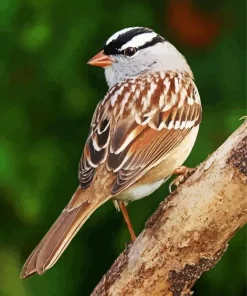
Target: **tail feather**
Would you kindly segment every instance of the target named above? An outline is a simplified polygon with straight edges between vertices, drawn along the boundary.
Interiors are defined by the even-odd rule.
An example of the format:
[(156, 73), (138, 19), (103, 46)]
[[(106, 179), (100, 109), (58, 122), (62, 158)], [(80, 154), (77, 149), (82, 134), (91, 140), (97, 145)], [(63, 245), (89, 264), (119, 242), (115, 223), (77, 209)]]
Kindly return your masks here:
[(36, 266), (37, 260), (43, 245), (50, 235), (62, 221), (64, 217), (65, 213), (63, 211), (61, 214), (44, 237), (36, 247), (30, 255), (26, 261), (22, 269), (20, 276), (22, 279), (25, 278), (29, 277), (36, 273), (37, 273)]
[(85, 222), (94, 211), (102, 204), (110, 198), (108, 198), (98, 201), (89, 200), (90, 202), (83, 197), (81, 204), (75, 207), (71, 207), (71, 203), (76, 199), (77, 201), (84, 192), (78, 188), (71, 201), (58, 218), (50, 229), (45, 236), (31, 254), (24, 265), (21, 272), (20, 277), (22, 278), (26, 278), (36, 273), (42, 274), (54, 265), (60, 257), (70, 242)]

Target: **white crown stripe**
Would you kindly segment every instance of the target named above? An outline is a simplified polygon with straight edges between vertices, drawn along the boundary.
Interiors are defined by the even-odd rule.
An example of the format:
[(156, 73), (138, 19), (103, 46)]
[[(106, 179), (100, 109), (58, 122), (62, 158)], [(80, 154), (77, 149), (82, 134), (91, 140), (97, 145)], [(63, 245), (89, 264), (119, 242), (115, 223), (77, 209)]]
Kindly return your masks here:
[(143, 33), (138, 35), (134, 37), (128, 42), (121, 47), (121, 51), (129, 47), (137, 47), (137, 48), (142, 46), (151, 41), (152, 41), (153, 38), (157, 36), (157, 33), (153, 32), (146, 32), (148, 33)]
[(112, 41), (118, 38), (118, 36), (123, 34), (134, 29), (138, 29), (141, 27), (130, 27), (119, 31), (114, 34), (107, 40), (106, 45), (107, 45)]

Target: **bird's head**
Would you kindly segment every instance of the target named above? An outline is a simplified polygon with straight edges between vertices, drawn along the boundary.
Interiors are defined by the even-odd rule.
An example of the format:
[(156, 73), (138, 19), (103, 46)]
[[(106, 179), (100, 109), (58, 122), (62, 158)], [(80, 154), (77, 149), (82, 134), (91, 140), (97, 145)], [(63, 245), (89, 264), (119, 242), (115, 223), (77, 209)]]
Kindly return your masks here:
[(185, 59), (175, 47), (161, 36), (153, 31), (152, 29), (141, 27), (130, 27), (117, 32), (108, 39), (100, 52), (91, 59), (89, 60), (88, 64), (105, 68), (105, 76), (109, 87), (113, 86), (116, 83), (125, 80), (125, 79), (137, 76), (145, 72), (160, 71), (185, 71), (192, 74), (190, 69)]

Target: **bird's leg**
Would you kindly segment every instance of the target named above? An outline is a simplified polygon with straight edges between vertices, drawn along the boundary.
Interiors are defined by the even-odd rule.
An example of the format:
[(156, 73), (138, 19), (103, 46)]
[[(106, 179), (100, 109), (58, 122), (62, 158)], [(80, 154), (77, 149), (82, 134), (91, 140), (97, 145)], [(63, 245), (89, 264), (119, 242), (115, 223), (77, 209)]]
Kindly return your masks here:
[(170, 194), (172, 191), (172, 186), (175, 186), (177, 189), (183, 182), (184, 184), (185, 180), (195, 172), (196, 168), (189, 168), (185, 166), (180, 166), (182, 167), (179, 167), (173, 171), (172, 175), (175, 175), (173, 174), (179, 175), (170, 183), (169, 188)]
[(135, 234), (129, 217), (126, 206), (124, 204), (122, 201), (117, 201), (120, 209), (123, 215), (125, 221), (127, 225), (128, 229), (130, 233), (131, 239), (133, 242), (136, 238), (136, 235)]

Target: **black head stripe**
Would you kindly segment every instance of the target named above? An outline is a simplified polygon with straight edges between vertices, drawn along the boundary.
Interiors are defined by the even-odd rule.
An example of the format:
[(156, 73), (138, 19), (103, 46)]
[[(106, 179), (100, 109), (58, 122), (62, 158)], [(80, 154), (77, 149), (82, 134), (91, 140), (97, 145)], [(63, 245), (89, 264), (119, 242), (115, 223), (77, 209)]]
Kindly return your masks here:
[(142, 49), (153, 46), (154, 45), (161, 42), (164, 42), (165, 40), (164, 38), (158, 35), (155, 37), (150, 41), (146, 43), (139, 47), (138, 46), (138, 50), (141, 49)]
[(131, 40), (138, 35), (145, 33), (150, 33), (154, 31), (152, 29), (146, 28), (141, 27), (139, 28), (135, 28), (124, 33), (119, 35), (116, 39), (112, 40), (109, 44), (105, 44), (103, 48), (105, 54), (109, 55), (113, 55), (121, 53), (120, 52), (120, 50), (123, 45)]

